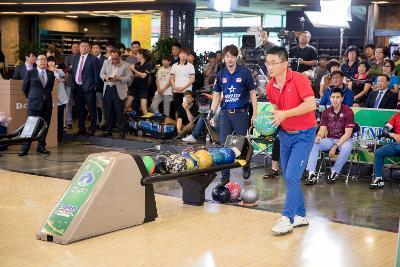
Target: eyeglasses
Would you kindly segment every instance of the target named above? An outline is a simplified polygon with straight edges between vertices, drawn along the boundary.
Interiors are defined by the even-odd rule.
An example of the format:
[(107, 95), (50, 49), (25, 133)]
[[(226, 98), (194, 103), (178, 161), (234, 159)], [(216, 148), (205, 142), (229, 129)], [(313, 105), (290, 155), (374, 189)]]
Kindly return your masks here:
[(284, 62), (274, 62), (268, 63), (270, 62), (267, 62), (264, 64), (268, 67), (275, 66), (282, 63)]
[(384, 65), (382, 67), (392, 68), (391, 67), (390, 65)]

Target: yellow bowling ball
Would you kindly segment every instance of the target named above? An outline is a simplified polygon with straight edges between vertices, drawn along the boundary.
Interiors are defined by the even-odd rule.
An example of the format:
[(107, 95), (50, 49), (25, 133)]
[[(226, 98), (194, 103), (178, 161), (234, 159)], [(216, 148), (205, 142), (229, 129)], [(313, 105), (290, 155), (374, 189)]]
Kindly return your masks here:
[(198, 158), (199, 159), (198, 164), (200, 169), (208, 168), (208, 167), (212, 166), (212, 157), (207, 151), (203, 150), (200, 150), (195, 153), (195, 154)]

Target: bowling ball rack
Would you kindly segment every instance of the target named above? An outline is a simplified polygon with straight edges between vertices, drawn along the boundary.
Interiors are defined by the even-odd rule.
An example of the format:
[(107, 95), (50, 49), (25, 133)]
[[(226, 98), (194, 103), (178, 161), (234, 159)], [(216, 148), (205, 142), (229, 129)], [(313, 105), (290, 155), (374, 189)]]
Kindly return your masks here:
[(39, 140), (42, 135), (44, 134), (48, 127), (47, 123), (40, 117), (34, 117), (30, 116), (25, 124), (21, 125), (14, 133), (8, 134), (0, 134), (0, 145), (12, 145), (21, 144), (26, 142), (30, 142)]
[(159, 175), (145, 176), (145, 174), (141, 180), (142, 186), (147, 186), (159, 182), (177, 180), (183, 190), (182, 197), (184, 204), (200, 206), (204, 204), (205, 200), (205, 190), (217, 175), (216, 172), (224, 170), (232, 169), (247, 166), (251, 160), (253, 152), (253, 148), (250, 141), (246, 138), (246, 143), (245, 148), (241, 151), (241, 155), (236, 159), (240, 160), (233, 163), (214, 166), (208, 168), (192, 170), (180, 173)]

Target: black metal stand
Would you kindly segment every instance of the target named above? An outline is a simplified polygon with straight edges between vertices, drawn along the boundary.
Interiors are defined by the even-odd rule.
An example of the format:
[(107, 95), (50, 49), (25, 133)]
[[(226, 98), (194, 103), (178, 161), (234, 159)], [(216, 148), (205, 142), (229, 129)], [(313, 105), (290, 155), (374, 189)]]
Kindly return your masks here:
[(213, 181), (217, 175), (216, 173), (207, 173), (207, 174), (196, 176), (186, 177), (178, 179), (178, 181), (183, 190), (182, 197), (184, 204), (200, 206), (204, 204), (205, 200), (205, 190), (209, 185)]

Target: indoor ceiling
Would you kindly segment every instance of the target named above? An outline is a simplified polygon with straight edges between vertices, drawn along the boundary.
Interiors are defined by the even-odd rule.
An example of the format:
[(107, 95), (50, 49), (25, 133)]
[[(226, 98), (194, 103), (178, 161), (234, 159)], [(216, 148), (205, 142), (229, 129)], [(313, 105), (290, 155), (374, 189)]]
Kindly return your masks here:
[[(126, 11), (149, 10), (158, 10), (169, 9), (172, 3), (176, 5), (190, 3), (196, 6), (196, 10), (213, 10), (210, 6), (210, 0), (6, 0), (0, 2), (0, 12), (7, 14), (16, 14), (13, 12), (47, 12), (50, 14), (56, 12), (73, 11), (88, 12), (99, 11), (99, 13), (109, 11), (116, 13), (126, 13)], [(282, 1), (274, 0), (238, 0), (238, 7), (233, 12), (253, 14), (284, 14), (289, 10), (319, 10), (319, 0), (286, 0)], [(369, 0), (352, 0), (352, 5), (367, 5), (372, 2)], [(388, 0), (389, 4), (396, 3), (400, 3), (400, 0)]]

